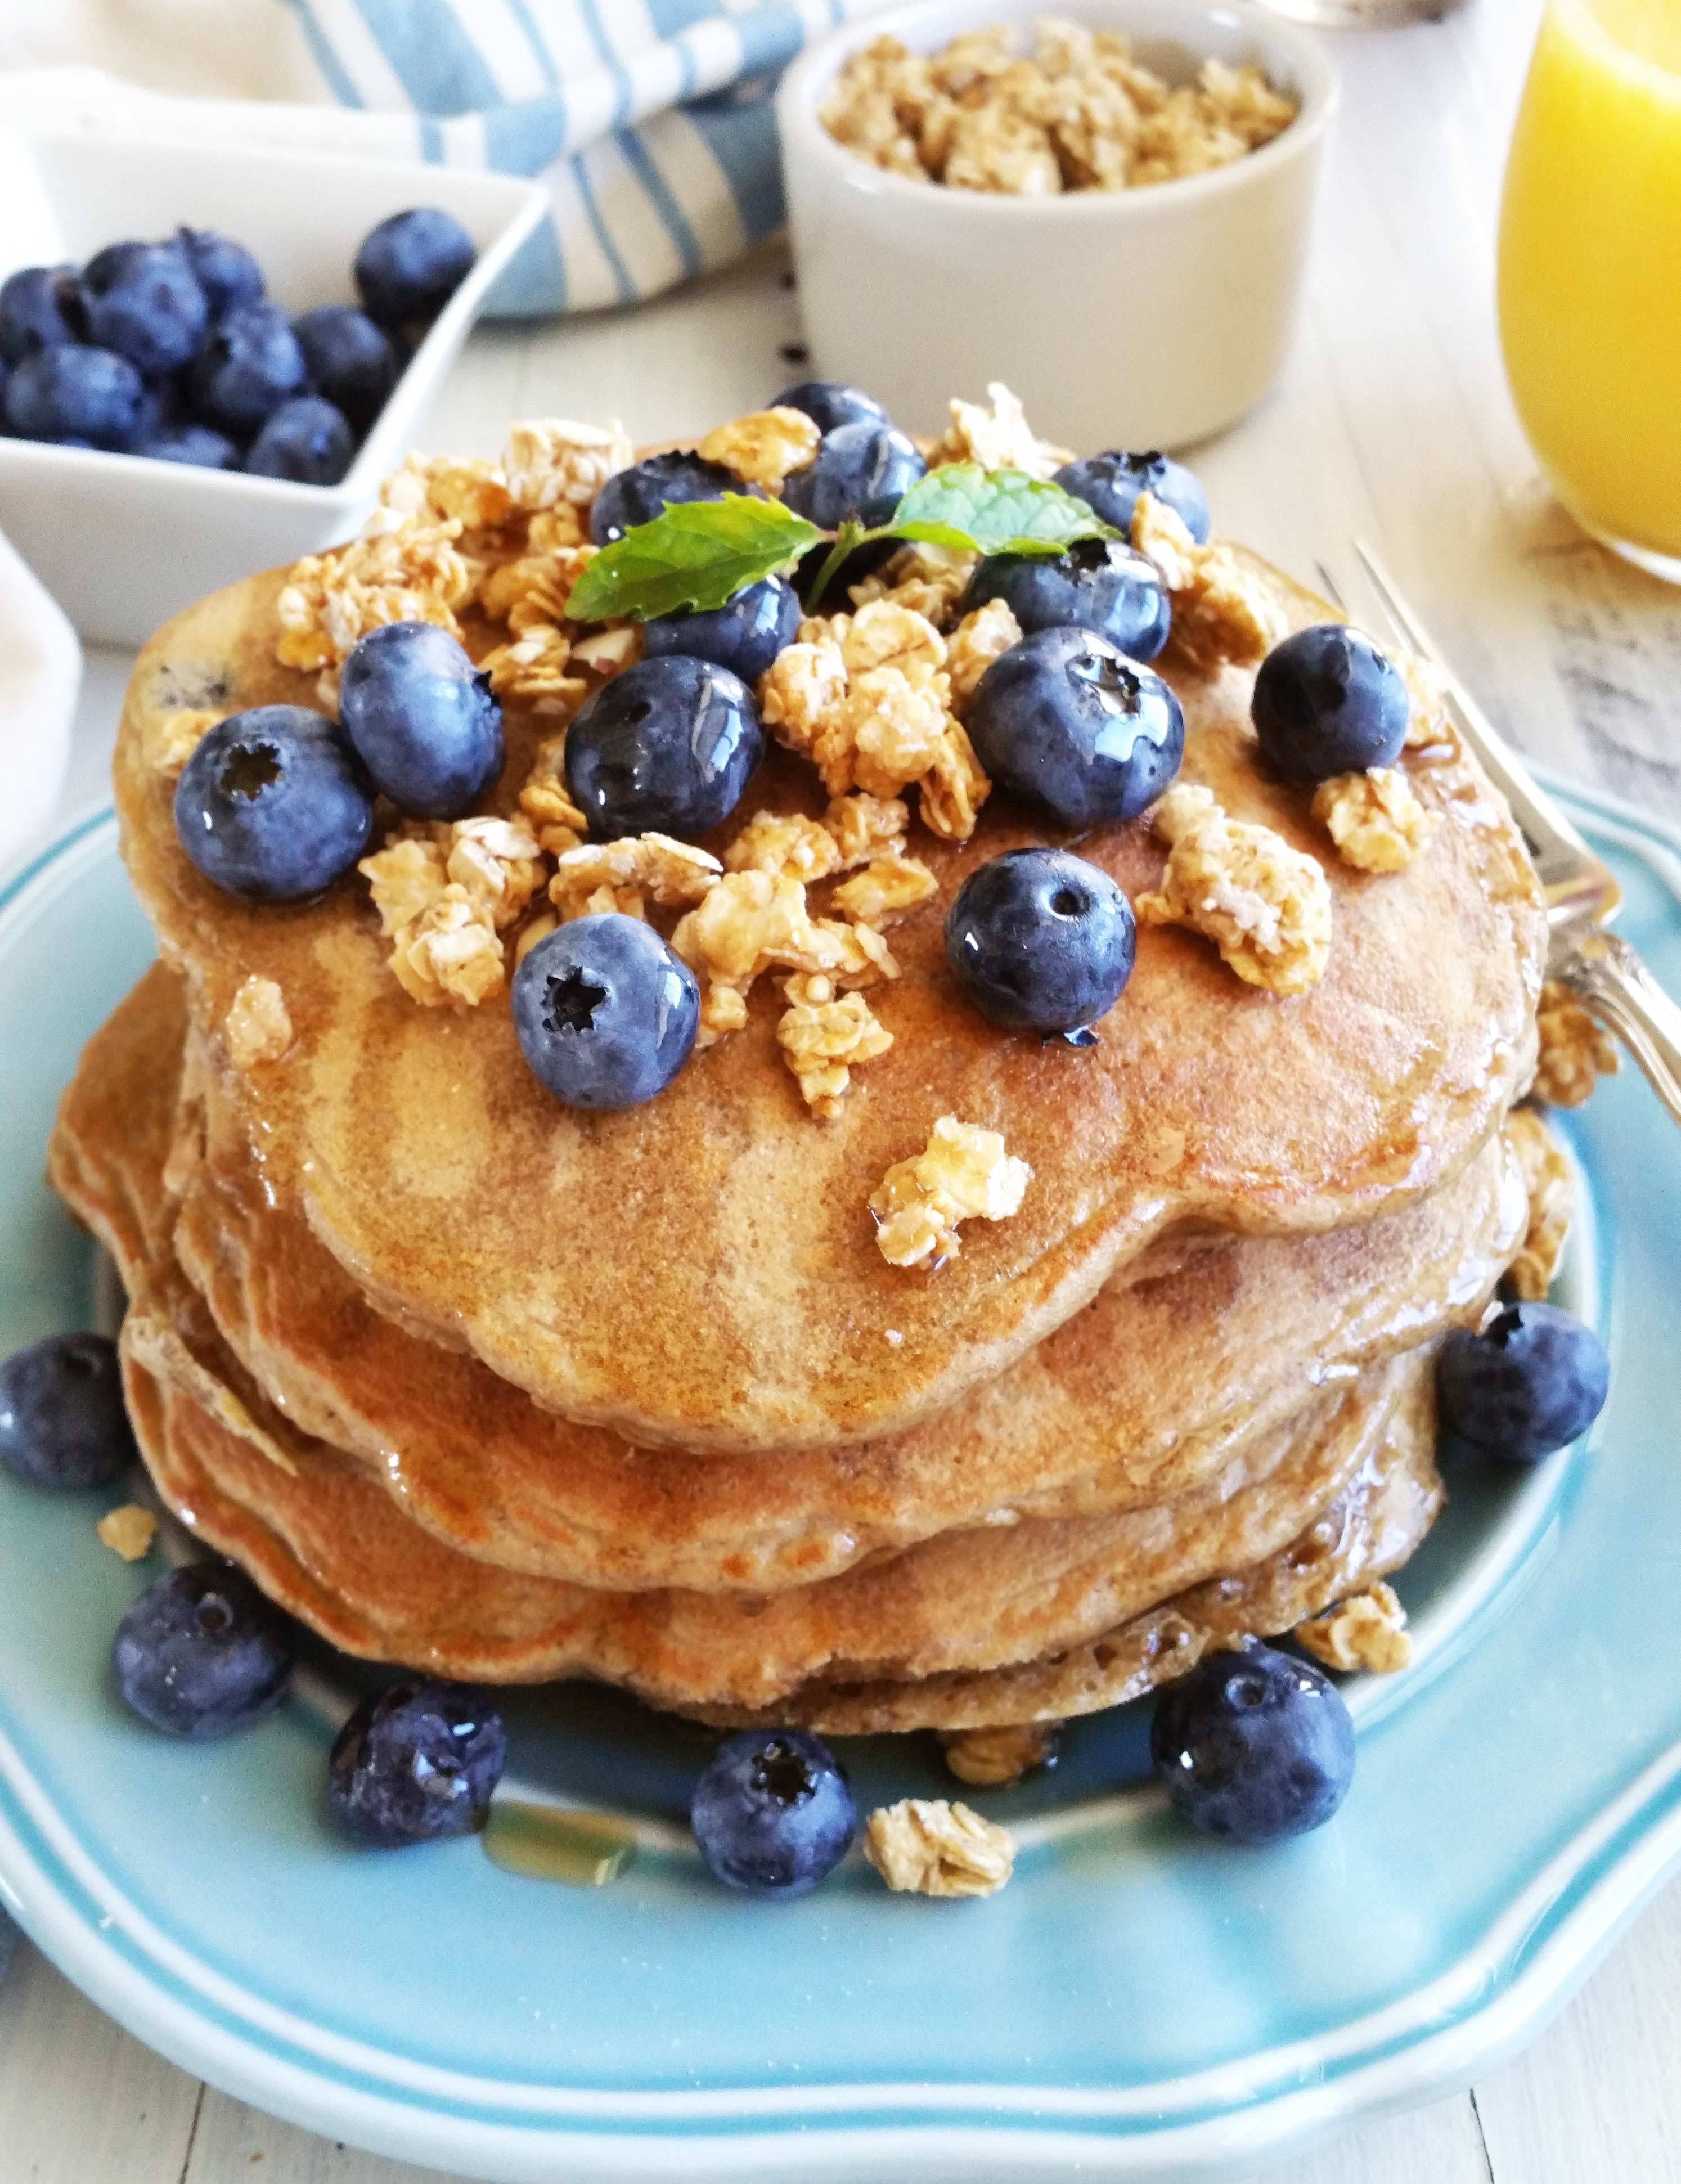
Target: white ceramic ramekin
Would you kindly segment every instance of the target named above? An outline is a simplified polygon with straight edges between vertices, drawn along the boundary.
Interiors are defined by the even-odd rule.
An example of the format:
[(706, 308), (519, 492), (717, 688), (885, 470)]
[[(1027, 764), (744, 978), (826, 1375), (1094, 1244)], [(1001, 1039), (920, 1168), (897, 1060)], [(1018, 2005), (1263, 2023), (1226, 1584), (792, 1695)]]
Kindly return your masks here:
[(263, 266), (276, 298), (292, 310), (354, 298), (350, 269), (359, 241), (380, 219), (413, 204), (437, 204), (464, 222), (480, 254), (471, 271), (426, 334), (341, 483), (330, 488), (0, 437), (0, 525), (86, 639), (137, 646), (176, 610), (236, 578), (349, 537), (411, 447), (418, 419), (433, 397), (491, 287), (548, 209), (545, 192), (524, 181), (459, 170), (321, 153), (185, 143), (67, 131), (31, 136), (0, 132), (0, 278), (22, 265), (83, 262), (110, 241), (165, 235), (181, 224), (215, 229), (247, 243)]
[[(799, 289), (815, 370), (867, 387), (907, 429), (938, 432), (951, 394), (980, 398), (988, 380), (1008, 382), (1040, 434), (1080, 450), (1177, 446), (1230, 425), (1270, 389), (1289, 347), (1303, 284), (1318, 175), (1338, 98), (1335, 76), (1313, 38), (1241, 0), (920, 0), (854, 23), (801, 58), (785, 79), (777, 105)], [(1297, 119), (1276, 140), (1229, 165), (1202, 176), (1125, 191), (1027, 198), (955, 189), (878, 170), (830, 137), (817, 113), (842, 65), (857, 48), (889, 33), (914, 50), (933, 51), (960, 31), (1000, 20), (1018, 25), (1025, 48), (1034, 19), (1047, 14), (1128, 35), (1140, 59), (1174, 81), (1190, 81), (1205, 58), (1255, 63), (1300, 103)]]

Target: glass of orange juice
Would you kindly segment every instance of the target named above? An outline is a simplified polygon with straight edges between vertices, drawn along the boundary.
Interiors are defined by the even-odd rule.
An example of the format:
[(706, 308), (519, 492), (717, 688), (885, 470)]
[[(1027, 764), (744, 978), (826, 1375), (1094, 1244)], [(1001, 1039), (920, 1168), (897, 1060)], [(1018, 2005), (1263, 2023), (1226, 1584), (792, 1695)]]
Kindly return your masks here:
[(1614, 550), (1673, 582), (1681, 582), (1681, 6), (1677, 0), (1549, 0), (1507, 161), (1499, 243), (1499, 318), (1506, 370), (1523, 426), (1550, 485), (1577, 521)]

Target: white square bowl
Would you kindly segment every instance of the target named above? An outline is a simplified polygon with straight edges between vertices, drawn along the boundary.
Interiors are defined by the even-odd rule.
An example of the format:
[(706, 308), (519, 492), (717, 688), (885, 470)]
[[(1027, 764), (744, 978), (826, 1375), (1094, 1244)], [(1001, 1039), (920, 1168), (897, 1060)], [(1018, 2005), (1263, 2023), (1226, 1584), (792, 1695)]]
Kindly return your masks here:
[(155, 137), (57, 132), (0, 135), (0, 278), (30, 264), (82, 263), (110, 241), (165, 236), (181, 224), (225, 232), (253, 251), (276, 299), (292, 311), (354, 298), (351, 267), (360, 241), (381, 219), (415, 204), (437, 205), (463, 222), (479, 251), (474, 267), (429, 330), (339, 485), (319, 487), (119, 454), (0, 437), (0, 526), (88, 640), (138, 646), (173, 613), (234, 579), (349, 537), (410, 448), (417, 418), (437, 391), (491, 288), (548, 209), (545, 192), (524, 181), (435, 166), (322, 153), (164, 142)]

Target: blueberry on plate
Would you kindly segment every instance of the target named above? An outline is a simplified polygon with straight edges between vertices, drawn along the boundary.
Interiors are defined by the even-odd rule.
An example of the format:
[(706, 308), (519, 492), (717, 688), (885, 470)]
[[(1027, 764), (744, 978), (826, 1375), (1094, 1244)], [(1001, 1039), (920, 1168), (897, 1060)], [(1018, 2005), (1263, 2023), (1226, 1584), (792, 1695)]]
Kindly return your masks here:
[(504, 755), (502, 713), (487, 675), (479, 671), (455, 638), (429, 622), (404, 621), (377, 627), (358, 642), (345, 663), (341, 679), (341, 711), (343, 731), (378, 788), (409, 815), (431, 819), (458, 818), (470, 811), (501, 774)]
[(125, 1406), (115, 1344), (97, 1334), (75, 1333), (49, 1335), (12, 1354), (0, 1367), (0, 1463), (40, 1486), (72, 1490), (109, 1484), (121, 1475), (137, 1455)]
[(239, 467), (239, 451), (233, 442), (211, 427), (191, 421), (169, 426), (154, 436), (137, 440), (133, 453), (152, 459), (196, 467), (229, 470)]
[(721, 608), (704, 611), (678, 611), (646, 621), (642, 628), (645, 656), (682, 655), (709, 660), (732, 671), (749, 686), (755, 684), (782, 649), (793, 641), (801, 616), (800, 601), (792, 587), (782, 577), (771, 575), (742, 588)]
[(691, 840), (721, 823), (736, 806), (763, 753), (764, 737), (754, 699), (741, 677), (709, 660), (682, 655), (642, 660), (605, 683), (581, 707), (566, 735), (564, 759), (566, 785), (596, 838), (606, 840), (654, 830)]
[(1001, 655), (984, 673), (971, 704), (967, 727), (985, 772), (1002, 788), (1064, 827), (1082, 828), (1130, 819), (1155, 800), (1173, 781), (1183, 755), (1184, 730), (1181, 705), (1171, 688), (1151, 671), (1128, 660), (1109, 641), (1082, 628), (1060, 627), (1036, 632)]
[(811, 463), (786, 478), (782, 496), (787, 506), (823, 530), (833, 530), (849, 518), (873, 527), (889, 521), (904, 494), (927, 472), (926, 460), (908, 437), (887, 422), (866, 418), (826, 433)]
[(243, 466), (248, 472), (309, 485), (330, 486), (339, 482), (348, 468), (354, 452), (354, 437), (343, 415), (331, 402), (319, 395), (303, 394), (287, 399), (266, 419), (246, 455)]
[(840, 382), (811, 379), (787, 387), (774, 397), (772, 406), (793, 409), (810, 417), (825, 435), (845, 425), (864, 422), (885, 424), (890, 421), (882, 404), (860, 388)]
[(197, 1563), (165, 1573), (134, 1602), (120, 1622), (111, 1652), (118, 1692), (134, 1712), (164, 1734), (200, 1741), (219, 1738), (246, 1727), (274, 1709), (285, 1692), (296, 1657), (286, 1620), (242, 1571), (229, 1563)]
[(1316, 782), (1336, 775), (1393, 765), (1405, 743), (1411, 708), (1405, 682), (1399, 670), (1370, 639), (1343, 623), (1333, 622), (1311, 626), (1284, 638), (1261, 662), (1251, 699), (1251, 715), (1263, 756), (1279, 774), (1294, 780)]
[(1155, 565), (1120, 541), (1087, 539), (1056, 556), (998, 555), (983, 558), (974, 571), (962, 603), (966, 614), (994, 599), (1004, 600), (1025, 633), (1060, 626), (1083, 627), (1102, 636), (1131, 658), (1143, 662), (1154, 659), (1166, 642), (1171, 620), (1171, 604)]
[(809, 1731), (749, 1731), (726, 1740), (701, 1774), (693, 1792), (690, 1824), (703, 1858), (715, 1877), (730, 1887), (755, 1897), (785, 1899), (810, 1893), (845, 1856), (856, 1830), (856, 1809), (846, 1777), (827, 1745)]
[(174, 801), (175, 827), (185, 852), (205, 878), (226, 892), (249, 900), (275, 902), (303, 900), (318, 894), (353, 866), (366, 848), (373, 825), (373, 800), (334, 723), (302, 706), (270, 705), (231, 715), (211, 728), (195, 748), (178, 779)]
[(598, 545), (613, 543), (626, 531), (653, 521), (669, 504), (721, 499), (726, 493), (743, 492), (742, 482), (724, 465), (704, 460), (690, 451), (673, 451), (648, 458), (609, 476), (598, 492), (590, 510), (590, 538)]
[(356, 430), (365, 432), (381, 409), (398, 381), (401, 366), (396, 348), (385, 332), (363, 312), (346, 304), (326, 304), (302, 314), (293, 320), (293, 328), (315, 389), (334, 404)]
[(397, 327), (435, 318), (470, 271), (477, 255), (470, 234), (453, 215), (437, 208), (420, 207), (400, 212), (379, 223), (361, 242), (353, 266), (355, 284), (368, 316), (384, 327)]
[(1598, 1416), (1608, 1393), (1609, 1364), (1605, 1349), (1594, 1330), (1572, 1315), (1545, 1302), (1523, 1302), (1506, 1306), (1480, 1334), (1458, 1330), (1445, 1342), (1438, 1361), (1437, 1390), (1443, 1424), (1482, 1452), (1521, 1462), (1534, 1462), (1578, 1439)]
[(109, 265), (108, 278), (96, 278), (97, 260), (84, 273), (82, 283), (89, 337), (92, 343), (127, 357), (145, 375), (173, 372), (197, 353), (203, 340), (210, 316), (206, 298), (184, 255), (171, 245), (133, 246)]
[(1206, 543), (1211, 526), (1209, 504), (1200, 483), (1190, 469), (1156, 450), (1138, 453), (1112, 450), (1071, 461), (1055, 474), (1055, 482), (1088, 504), (1099, 518), (1125, 533), (1129, 532), (1134, 505), (1141, 491), (1177, 512), (1197, 542)]
[(1311, 1831), (1332, 1819), (1351, 1785), (1355, 1758), (1355, 1733), (1346, 1703), (1319, 1668), (1265, 1646), (1252, 1644), (1241, 1650), (1207, 1654), (1187, 1676), (1166, 1686), (1156, 1705), (1149, 1736), (1153, 1766), (1175, 1809), (1200, 1830), (1246, 1845), (1269, 1842)]
[(131, 447), (142, 412), (143, 389), (140, 374), (127, 359), (100, 348), (68, 344), (39, 351), (15, 366), (8, 374), (5, 391), (6, 418), (14, 432), (25, 438), (122, 451)]
[(514, 974), (511, 1003), (516, 1036), (529, 1068), (545, 1089), (566, 1105), (593, 1110), (619, 1110), (643, 1104), (670, 1084), (692, 1051), (699, 1026), (699, 990), (693, 973), (646, 922), (616, 912), (589, 915), (565, 923), (529, 950)]
[(213, 320), (237, 306), (261, 300), (265, 293), (264, 276), (253, 255), (241, 243), (208, 230), (196, 230), (184, 226), (177, 229), (172, 243), (186, 260), (204, 295)]
[(13, 365), (45, 349), (84, 341), (86, 332), (80, 288), (74, 268), (62, 266), (25, 268), (13, 274), (0, 287), (0, 360)]
[(348, 1833), (370, 1847), (390, 1848), (459, 1836), (481, 1827), (506, 1762), (506, 1738), (501, 1715), (482, 1693), (469, 1686), (415, 1677), (398, 1682), (363, 1702), (347, 1721), (333, 1745), (329, 1763), (328, 1802)]
[(1017, 848), (990, 859), (970, 872), (953, 903), (944, 927), (948, 959), (967, 997), (992, 1021), (1009, 1029), (1056, 1034), (1088, 1025), (1114, 1006), (1131, 975), (1135, 953), (1135, 922), (1128, 899), (1109, 875), (1084, 859), (1050, 848)]
[(186, 384), (191, 404), (198, 418), (238, 440), (248, 439), (281, 404), (307, 390), (308, 368), (287, 312), (273, 304), (259, 301), (235, 306), (216, 324), (188, 370)]

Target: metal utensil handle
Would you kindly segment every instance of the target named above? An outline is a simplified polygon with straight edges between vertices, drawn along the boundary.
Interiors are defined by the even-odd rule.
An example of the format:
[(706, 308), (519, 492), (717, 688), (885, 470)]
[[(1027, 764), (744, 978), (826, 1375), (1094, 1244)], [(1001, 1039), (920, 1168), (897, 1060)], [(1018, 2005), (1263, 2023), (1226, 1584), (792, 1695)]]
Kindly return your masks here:
[(1554, 967), (1553, 975), (1567, 984), (1592, 1014), (1619, 1039), (1641, 1069), (1674, 1120), (1681, 1123), (1681, 1006), (1663, 989), (1636, 951), (1617, 934), (1604, 931), (1589, 938), (1580, 952)]

